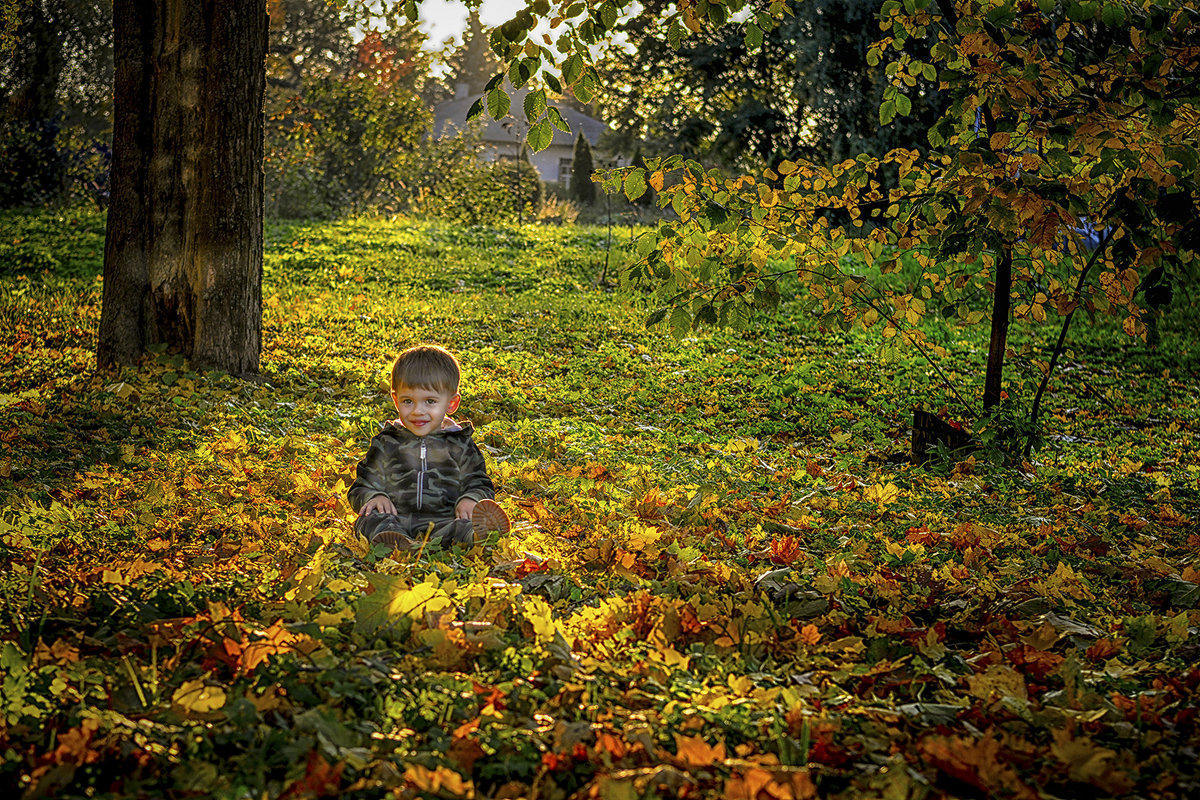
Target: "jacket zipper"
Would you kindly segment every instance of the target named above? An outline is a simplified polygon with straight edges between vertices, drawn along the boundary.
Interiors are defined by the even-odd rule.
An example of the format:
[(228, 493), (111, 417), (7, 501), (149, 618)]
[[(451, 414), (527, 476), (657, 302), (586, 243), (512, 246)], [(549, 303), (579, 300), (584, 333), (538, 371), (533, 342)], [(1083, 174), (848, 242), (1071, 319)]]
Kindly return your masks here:
[(423, 490), (427, 468), (427, 462), (426, 458), (427, 452), (427, 443), (422, 439), (420, 449), (420, 453), (421, 467), (418, 475), (417, 498), (417, 510), (423, 509)]

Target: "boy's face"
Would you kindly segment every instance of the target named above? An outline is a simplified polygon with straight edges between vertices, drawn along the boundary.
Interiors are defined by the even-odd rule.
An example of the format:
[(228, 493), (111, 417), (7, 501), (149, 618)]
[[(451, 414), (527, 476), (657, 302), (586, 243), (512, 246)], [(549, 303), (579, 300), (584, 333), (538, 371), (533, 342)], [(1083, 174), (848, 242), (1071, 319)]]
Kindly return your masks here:
[(432, 389), (399, 385), (392, 392), (393, 399), (399, 414), (399, 419), (403, 427), (415, 435), (421, 437), (440, 430), (446, 416), (455, 412), (459, 406), (460, 398), (459, 394), (449, 394)]

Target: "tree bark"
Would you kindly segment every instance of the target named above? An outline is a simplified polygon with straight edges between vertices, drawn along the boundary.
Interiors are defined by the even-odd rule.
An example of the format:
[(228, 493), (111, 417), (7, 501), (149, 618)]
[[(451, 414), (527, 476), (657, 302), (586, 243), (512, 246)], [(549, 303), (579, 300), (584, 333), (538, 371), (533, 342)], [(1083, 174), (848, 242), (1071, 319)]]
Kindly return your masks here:
[(103, 299), (97, 354), (99, 366), (135, 365), (151, 345), (164, 344), (188, 358), (196, 368), (215, 368), (239, 375), (257, 374), (261, 347), (261, 292), (263, 237), (263, 104), (268, 21), (264, 4), (242, 0), (114, 0), (114, 134), (111, 202), (107, 221)]
[(1002, 373), (1004, 364), (1010, 319), (1012, 279), (1012, 263), (1011, 250), (1006, 248), (1001, 251), (996, 273), (991, 325), (991, 332), (983, 398), (983, 408), (987, 410), (1000, 403), (1002, 396)]

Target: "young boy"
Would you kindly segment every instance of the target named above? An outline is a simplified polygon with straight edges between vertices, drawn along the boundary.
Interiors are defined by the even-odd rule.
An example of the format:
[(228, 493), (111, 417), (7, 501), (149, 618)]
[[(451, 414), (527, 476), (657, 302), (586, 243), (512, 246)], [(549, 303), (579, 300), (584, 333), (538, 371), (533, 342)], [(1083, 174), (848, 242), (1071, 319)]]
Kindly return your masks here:
[(391, 395), (399, 414), (398, 419), (384, 424), (382, 431), (372, 439), (366, 456), (357, 466), (356, 478), (347, 494), (351, 505), (358, 514), (354, 529), (372, 543), (384, 543), (400, 549), (416, 549), (426, 537), (444, 546), (455, 544), (470, 545), (485, 538), (490, 531), (508, 532), (510, 525), (506, 514), (494, 500), (495, 492), (481, 453), (473, 441), (471, 422), (457, 423), (448, 416), (458, 410), (460, 370), (456, 357), (438, 346), (416, 346), (401, 353), (394, 362), (391, 375)]

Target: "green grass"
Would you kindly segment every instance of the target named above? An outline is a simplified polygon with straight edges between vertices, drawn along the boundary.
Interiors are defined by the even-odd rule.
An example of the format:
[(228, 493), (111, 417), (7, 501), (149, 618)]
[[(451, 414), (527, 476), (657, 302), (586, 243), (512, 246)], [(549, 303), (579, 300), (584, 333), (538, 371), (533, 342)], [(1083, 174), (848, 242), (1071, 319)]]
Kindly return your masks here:
[[(1, 781), (33, 796), (388, 796), (716, 796), (805, 797), (932, 796), (1186, 796), (1195, 792), (1198, 508), (1198, 356), (1184, 309), (1164, 319), (1159, 349), (1128, 341), (1103, 321), (1080, 327), (1045, 414), (1049, 442), (1030, 465), (998, 468), (984, 451), (967, 461), (915, 467), (888, 457), (907, 450), (912, 407), (962, 409), (918, 354), (883, 364), (873, 332), (825, 333), (788, 303), (742, 332), (706, 332), (678, 341), (642, 325), (641, 297), (600, 285), (606, 235), (601, 227), (462, 229), (410, 220), (272, 224), (267, 229), (262, 384), (197, 372), (168, 352), (111, 375), (94, 371), (103, 217), (76, 213), (0, 216), (0, 549)], [(462, 418), (471, 418), (515, 530), (487, 548), (389, 555), (354, 537), (343, 493), (371, 434), (390, 413), (384, 378), (397, 350), (423, 340), (451, 347), (464, 363)], [(986, 331), (941, 323), (942, 367), (973, 400), (980, 391)], [(1021, 367), (1021, 348), (1045, 347), (1055, 332), (1016, 325), (1009, 391), (1020, 408), (1037, 377)]]

